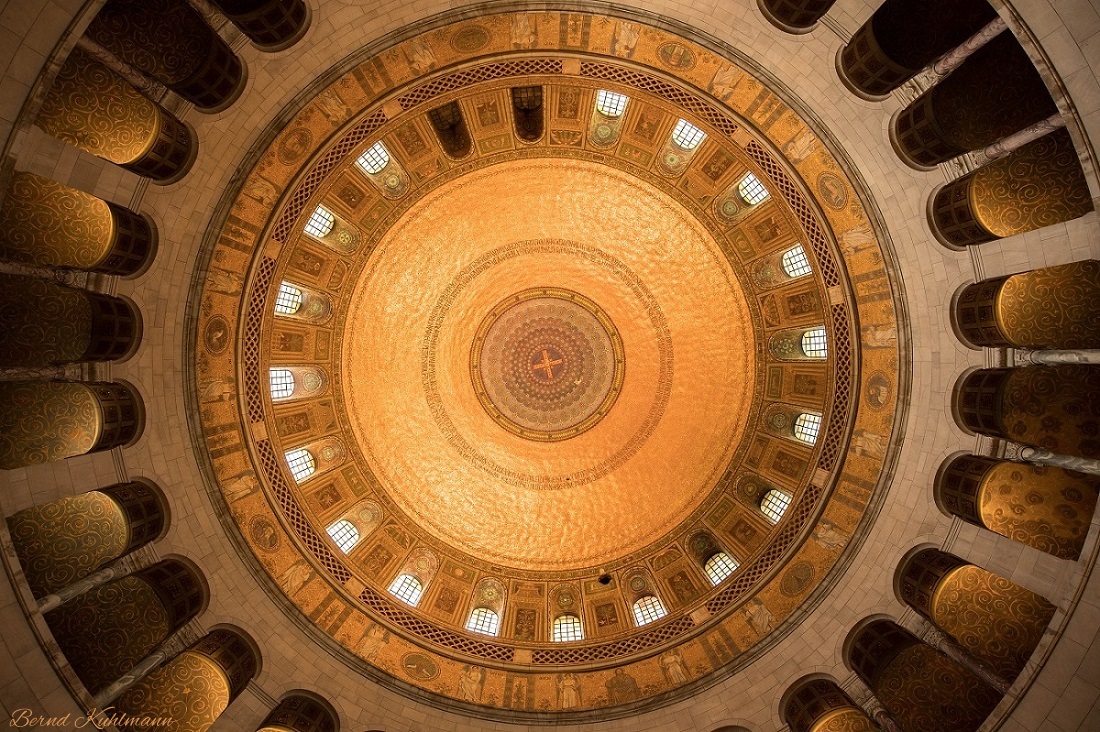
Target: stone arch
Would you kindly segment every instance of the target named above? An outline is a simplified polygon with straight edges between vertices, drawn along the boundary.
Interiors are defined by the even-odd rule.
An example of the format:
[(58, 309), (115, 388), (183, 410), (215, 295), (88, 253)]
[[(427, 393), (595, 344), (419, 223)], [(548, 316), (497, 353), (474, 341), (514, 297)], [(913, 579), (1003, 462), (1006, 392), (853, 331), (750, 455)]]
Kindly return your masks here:
[(903, 601), (959, 643), (970, 655), (1008, 681), (1014, 680), (1020, 673), (1041, 639), (1055, 611), (1055, 606), (1040, 596), (996, 574), (935, 548), (918, 548), (905, 556), (895, 572), (895, 584)]
[(9, 469), (44, 463), (93, 452), (131, 445), (138, 440), (144, 429), (145, 418), (143, 401), (134, 387), (125, 382), (82, 382), (8, 381), (0, 383), (0, 468)]
[(243, 91), (246, 79), (244, 63), (186, 0), (107, 0), (86, 30), (88, 38), (126, 64), (153, 78), (205, 112), (221, 111), (233, 104)]
[(0, 258), (41, 267), (70, 268), (129, 277), (139, 276), (150, 266), (156, 254), (158, 239), (156, 226), (150, 217), (29, 172), (16, 172), (0, 208)]
[(1057, 467), (1017, 462), (957, 452), (945, 460), (938, 470), (934, 486), (934, 500), (944, 513), (1063, 559), (1075, 560), (1079, 557), (1088, 533), (1100, 489), (1100, 478)]
[[(70, 53), (46, 95), (35, 122), (43, 131), (65, 142), (163, 185), (173, 184), (188, 173), (197, 155), (198, 145), (193, 131), (161, 106), (149, 100), (122, 77), (77, 47)], [(126, 124), (121, 126), (108, 110), (127, 109)]]
[(285, 694), (260, 725), (258, 732), (340, 732), (340, 719), (338, 713), (329, 701), (318, 694), (301, 689), (297, 689)]

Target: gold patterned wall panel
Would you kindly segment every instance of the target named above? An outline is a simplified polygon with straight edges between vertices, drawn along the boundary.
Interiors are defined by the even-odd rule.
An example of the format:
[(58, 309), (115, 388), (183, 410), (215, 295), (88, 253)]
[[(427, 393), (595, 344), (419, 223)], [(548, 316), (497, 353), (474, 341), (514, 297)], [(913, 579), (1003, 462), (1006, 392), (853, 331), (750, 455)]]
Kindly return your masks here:
[(789, 688), (780, 705), (780, 714), (792, 732), (877, 732), (877, 728), (849, 696), (833, 679), (824, 677), (801, 679)]
[(19, 511), (7, 519), (12, 540), (28, 583), (36, 597), (42, 597), (82, 578), (123, 554), (127, 546), (128, 530), (126, 518), (118, 504), (101, 492), (92, 491)]
[(940, 581), (932, 598), (931, 609), (932, 620), (984, 664), (1007, 680), (1013, 680), (1020, 673), (1045, 631), (1055, 610), (1053, 605), (1038, 595), (1006, 579), (974, 565), (967, 565), (953, 570)]
[(1000, 695), (973, 674), (931, 647), (920, 642), (901, 651), (881, 673), (873, 689), (875, 694), (905, 732), (975, 732), (1000, 700)]
[(846, 709), (836, 711), (819, 722), (812, 728), (811, 732), (880, 732), (879, 728), (859, 709)]
[(157, 721), (139, 729), (154, 729), (169, 732), (206, 732), (228, 706), (230, 699), (229, 684), (225, 673), (218, 664), (202, 654), (188, 650), (156, 669), (128, 690), (115, 702), (118, 712), (132, 717), (146, 717)]
[[(636, 700), (662, 698), (749, 659), (754, 644), (777, 628), (827, 575), (859, 524), (887, 457), (901, 380), (900, 335), (884, 252), (844, 167), (787, 104), (738, 66), (695, 44), (637, 23), (576, 13), (499, 13), (428, 31), (364, 62), (325, 90), (278, 132), (243, 181), (215, 246), (196, 321), (196, 380), (227, 398), (202, 398), (199, 407), (211, 474), (223, 487), (233, 521), (269, 574), (318, 629), (349, 651), (349, 661), (373, 667), (431, 697), (462, 700), (512, 720), (532, 712), (579, 714)], [(664, 281), (695, 282), (716, 264), (741, 288), (751, 261), (803, 241), (814, 271), (788, 292), (775, 287), (777, 316), (824, 322), (830, 339), (830, 358), (789, 373), (792, 402), (821, 404), (822, 438), (812, 447), (766, 437), (760, 446), (722, 443), (735, 458), (708, 477), (698, 508), (607, 563), (606, 576), (577, 560), (552, 576), (527, 561), (503, 564), (453, 544), (416, 519), (443, 502), (422, 500), (408, 511), (393, 498), (392, 475), (423, 477), (437, 470), (381, 471), (367, 459), (353, 424), (378, 421), (380, 409), (403, 402), (393, 394), (356, 409), (347, 394), (368, 380), (361, 364), (384, 353), (350, 356), (361, 342), (379, 346), (420, 327), (391, 327), (369, 338), (362, 334), (382, 323), (352, 305), (358, 283), (394, 281), (377, 273), (404, 224), (438, 201), (457, 209), (417, 234), (421, 243), (442, 233), (445, 247), (421, 246), (448, 264), (464, 262), (453, 242), (478, 243), (518, 223), (484, 202), (536, 190), (545, 198), (547, 181), (576, 189), (584, 211), (635, 204), (643, 194), (662, 201), (645, 216), (678, 216), (672, 237), (696, 231), (716, 244), (700, 267)], [(335, 432), (314, 425), (313, 411), (270, 402), (267, 368), (306, 362), (325, 370), (347, 461), (299, 488), (288, 472), (283, 452)], [(734, 485), (741, 459), (750, 459), (794, 496), (793, 506), (778, 526), (735, 506)], [(684, 547), (705, 518), (720, 542), (732, 541), (742, 567), (720, 587), (710, 587)], [(472, 588), (486, 576), (500, 576), (508, 591), (500, 637), (477, 636), (463, 627)], [(441, 567), (417, 609), (390, 601), (387, 586), (415, 547), (431, 547)], [(526, 278), (548, 270), (511, 264), (515, 251), (586, 265), (597, 258), (583, 242), (548, 239), (514, 241), (487, 263)], [(333, 306), (328, 326), (275, 319), (271, 303), (283, 279), (324, 292)], [(323, 532), (327, 523), (363, 498), (382, 506), (386, 521), (345, 556)], [(476, 144), (460, 168), (448, 159), (425, 117), (427, 109), (457, 101)], [(301, 232), (319, 203), (357, 227), (363, 237), (355, 256), (340, 256)], [(541, 85), (547, 110), (545, 135), (534, 143), (515, 138), (509, 87)], [(681, 172), (661, 168), (657, 156), (679, 115), (705, 126), (709, 138)], [(631, 97), (619, 138), (601, 147), (586, 134), (599, 88), (617, 89)], [(630, 621), (629, 580), (636, 568), (649, 567), (671, 613), (643, 629)], [(714, 202), (749, 169), (764, 181), (773, 197), (733, 223), (716, 213)], [(388, 198), (354, 163), (379, 139), (408, 174), (406, 192)], [(561, 581), (582, 617), (586, 640), (567, 647), (547, 642), (552, 618), (561, 612)], [(431, 299), (422, 287), (404, 297), (368, 299), (382, 317), (416, 316), (420, 308), (393, 305)], [(623, 280), (637, 293), (652, 280), (603, 257), (604, 281)], [(754, 368), (746, 429), (758, 430), (765, 371)], [(435, 373), (431, 358), (402, 370), (411, 390)], [(399, 257), (405, 269), (429, 279), (442, 262), (419, 266)], [(742, 333), (763, 331), (755, 297)], [(662, 353), (656, 348), (638, 350), (628, 374)], [(474, 215), (477, 235), (446, 235)], [(859, 449), (847, 451), (851, 419), (859, 430)], [(451, 456), (422, 446), (400, 455)], [(647, 324), (651, 307), (620, 322)], [(529, 542), (512, 541), (505, 549), (533, 554)], [(238, 432), (240, 423), (264, 425), (263, 434)], [(556, 478), (553, 489), (568, 495), (571, 482)], [(624, 250), (633, 260), (639, 251), (633, 235)], [(473, 534), (498, 540), (513, 534), (499, 531)], [(684, 357), (681, 373), (699, 365)], [(406, 412), (396, 424), (417, 422)], [(388, 461), (394, 443), (382, 441)]]
[(1007, 156), (994, 161), (950, 183), (936, 194), (931, 208), (936, 231), (952, 245), (966, 246), (1024, 233), (1082, 216), (1094, 209), (1081, 165), (1069, 133), (1063, 128), (1022, 146)]
[(95, 155), (118, 164), (133, 163), (144, 156), (157, 138), (162, 112), (125, 80), (78, 48), (70, 53), (44, 100), (36, 124), (49, 134)]
[(1067, 130), (1061, 129), (1026, 145), (1011, 154), (976, 171), (969, 191), (977, 221), (993, 235), (1001, 238), (1023, 233), (1079, 217), (1094, 209), (1079, 159)]
[(1009, 277), (1001, 287), (996, 300), (996, 318), (1003, 336), (1016, 348), (1100, 349), (1100, 261), (1088, 260), (1031, 271)]
[(44, 279), (4, 274), (0, 274), (0, 317), (5, 325), (5, 336), (0, 343), (0, 367), (37, 367), (56, 364), (80, 361), (91, 343), (93, 310), (88, 298), (83, 291), (59, 285)]
[(107, 257), (116, 233), (111, 211), (107, 203), (95, 197), (31, 173), (17, 172), (13, 178), (9, 192), (0, 206), (0, 258), (11, 259), (39, 266), (61, 266), (85, 269), (93, 268)]
[(1080, 365), (1061, 365), (1053, 367), (1038, 366), (1012, 369), (1003, 388), (1000, 406), (1000, 422), (1009, 438), (1021, 443), (1044, 448), (1060, 454), (1100, 459), (1100, 366)]
[(991, 469), (981, 482), (979, 504), (982, 523), (991, 530), (1021, 543), (1071, 561), (1078, 557), (1088, 533), (1100, 489), (1100, 478), (1052, 467), (1008, 462), (1001, 462)]
[(44, 616), (53, 635), (77, 675), (92, 694), (98, 693), (131, 669), (168, 636), (172, 629), (172, 620), (154, 589), (143, 579), (131, 575), (91, 590)]
[(54, 461), (88, 452), (96, 445), (100, 432), (102, 419), (98, 402), (92, 390), (82, 384), (55, 382), (14, 381), (0, 383), (0, 469), (10, 469)]
[(178, 0), (108, 0), (88, 28), (88, 34), (91, 39), (116, 55), (119, 59), (170, 86), (177, 84), (192, 75), (209, 51), (211, 29), (186, 2)]
[(243, 87), (244, 77), (243, 65), (232, 50), (186, 0), (109, 0), (95, 17), (86, 32), (89, 38), (125, 63), (159, 81), (202, 110), (223, 109), (235, 100)]

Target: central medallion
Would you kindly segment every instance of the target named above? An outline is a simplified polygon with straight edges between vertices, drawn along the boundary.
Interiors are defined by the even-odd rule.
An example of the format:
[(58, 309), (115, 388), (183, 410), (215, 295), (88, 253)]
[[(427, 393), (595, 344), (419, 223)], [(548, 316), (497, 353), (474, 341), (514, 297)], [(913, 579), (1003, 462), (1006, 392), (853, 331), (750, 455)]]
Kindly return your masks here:
[(546, 287), (520, 291), (497, 304), (483, 320), (473, 340), (470, 357), (471, 377), (479, 401), (491, 418), (507, 431), (530, 440), (555, 441), (573, 438), (594, 426), (611, 408), (622, 389), (625, 370), (624, 348), (618, 333), (609, 318), (595, 302), (569, 289)]

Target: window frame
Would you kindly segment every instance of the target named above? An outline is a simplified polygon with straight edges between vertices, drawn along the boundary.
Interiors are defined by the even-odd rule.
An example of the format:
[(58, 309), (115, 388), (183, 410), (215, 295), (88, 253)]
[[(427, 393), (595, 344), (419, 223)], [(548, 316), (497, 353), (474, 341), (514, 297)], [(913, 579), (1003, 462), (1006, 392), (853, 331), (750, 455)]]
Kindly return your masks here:
[(342, 518), (334, 522), (326, 528), (326, 532), (330, 538), (345, 555), (349, 554), (354, 547), (361, 541), (362, 537), (358, 529), (353, 522)]
[(784, 272), (790, 279), (797, 279), (812, 274), (813, 269), (804, 246), (800, 243), (783, 253), (781, 260), (781, 265)]
[(828, 334), (825, 326), (817, 326), (803, 332), (800, 338), (799, 345), (803, 355), (807, 358), (819, 360), (825, 360), (828, 356)]
[(642, 597), (634, 602), (632, 608), (636, 626), (641, 627), (657, 621), (667, 616), (667, 610), (657, 595), (651, 594)]
[[(390, 584), (387, 589), (390, 594), (407, 605), (414, 608), (418, 607), (419, 603), (423, 596), (425, 588), (424, 583), (417, 577), (413, 574), (408, 572), (403, 572), (396, 577)], [(407, 589), (415, 586), (415, 591)], [(408, 590), (408, 597), (404, 593)]]
[(629, 96), (621, 93), (603, 89), (598, 89), (596, 96), (595, 107), (597, 112), (610, 119), (617, 119), (621, 117), (625, 114), (625, 110), (630, 100)]
[[(291, 398), (294, 394), (297, 384), (293, 371), (291, 369), (283, 367), (269, 367), (269, 393), (273, 401), (284, 401)], [(278, 387), (278, 393), (276, 393), (276, 387)]]
[(738, 195), (745, 204), (749, 206), (756, 206), (768, 200), (771, 196), (771, 192), (758, 177), (753, 172), (749, 171), (741, 179), (738, 184)]
[(359, 156), (356, 160), (357, 167), (363, 172), (368, 175), (376, 175), (382, 173), (389, 165), (391, 160), (391, 156), (383, 141), (379, 140)]
[(682, 118), (679, 118), (670, 137), (671, 143), (684, 152), (690, 152), (696, 150), (705, 140), (707, 136), (706, 132), (697, 126)]
[[(717, 551), (708, 558), (704, 565), (704, 572), (714, 587), (716, 587), (723, 583), (739, 569), (740, 563), (731, 555), (724, 551)], [(721, 564), (720, 570), (716, 567)], [(724, 574), (720, 573), (724, 570)]]
[(796, 440), (808, 445), (816, 445), (819, 438), (822, 425), (822, 415), (810, 412), (804, 412), (799, 414), (794, 423), (792, 431)]
[(292, 476), (297, 484), (301, 484), (316, 474), (316, 458), (311, 451), (305, 448), (295, 448), (284, 452), (284, 458), (290, 471)]
[(584, 627), (583, 622), (577, 614), (573, 613), (562, 613), (556, 617), (552, 623), (551, 634), (552, 641), (556, 643), (579, 642), (585, 639)]
[[(500, 617), (498, 613), (490, 608), (482, 607), (475, 607), (471, 612), (465, 627), (468, 631), (492, 637), (499, 637), (500, 625)], [(483, 618), (492, 618), (484, 623), (480, 622)]]
[[(778, 489), (771, 488), (761, 497), (759, 508), (762, 515), (770, 522), (774, 525), (778, 524), (786, 513), (792, 502), (792, 496)], [(781, 505), (781, 508), (776, 508), (777, 505)]]
[(316, 239), (323, 239), (331, 233), (336, 223), (336, 217), (329, 209), (322, 205), (318, 205), (311, 214), (303, 228), (304, 233)]
[(300, 310), (304, 300), (304, 291), (297, 286), (284, 280), (281, 283), (275, 299), (274, 310), (275, 315), (294, 315)]

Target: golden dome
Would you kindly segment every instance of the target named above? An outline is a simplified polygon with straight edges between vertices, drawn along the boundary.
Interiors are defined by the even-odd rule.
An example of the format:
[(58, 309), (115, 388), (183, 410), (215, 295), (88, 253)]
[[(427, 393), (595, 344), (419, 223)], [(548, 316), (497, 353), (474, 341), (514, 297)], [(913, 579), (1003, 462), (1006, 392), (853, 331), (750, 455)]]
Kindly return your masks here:
[[(887, 457), (898, 377), (896, 324), (885, 261), (858, 190), (807, 124), (747, 71), (672, 33), (648, 27), (628, 54), (607, 54), (625, 23), (592, 15), (569, 15), (591, 31), (580, 45), (546, 32), (519, 54), (511, 41), (519, 22), (556, 28), (564, 14), (495, 14), (425, 32), (387, 51), (386, 88), (364, 87), (362, 64), (318, 92), (261, 153), (229, 210), (209, 271), (248, 269), (238, 326), (231, 315), (239, 300), (207, 286), (197, 330), (201, 382), (243, 372), (242, 439), (252, 445), (257, 461), (211, 461), (237, 525), (268, 572), (304, 613), (326, 585), (327, 605), (346, 619), (326, 630), (351, 656), (430, 692), (463, 699), (460, 678), (474, 665), (497, 700), (515, 673), (571, 673), (580, 687), (605, 690), (548, 706), (562, 712), (617, 706), (691, 687), (739, 665), (706, 654), (706, 633), (719, 632), (744, 661), (826, 578), (871, 501), (870, 492), (844, 489), (845, 480), (873, 484)], [(297, 398), (268, 393), (268, 372), (305, 366), (320, 371), (328, 387)], [(287, 284), (329, 304), (321, 315), (279, 312), (272, 304)], [(783, 125), (760, 130), (746, 114), (764, 96), (789, 112)], [(562, 615), (576, 615), (583, 639), (555, 643), (551, 625)], [(719, 551), (729, 558), (733, 576), (708, 577), (704, 564)], [(496, 615), (491, 635), (465, 626), (479, 607)], [(688, 660), (695, 672), (670, 677), (661, 670), (670, 653)], [(860, 304), (849, 274), (887, 297)], [(856, 322), (876, 328), (876, 349), (859, 349)], [(227, 327), (236, 352), (214, 355), (209, 343)], [(648, 682), (636, 691), (614, 692), (623, 672)], [(224, 430), (227, 414), (206, 409), (203, 429)], [(322, 584), (287, 580), (303, 561)], [(596, 101), (609, 92), (627, 100), (609, 115)], [(859, 374), (875, 385), (874, 399), (856, 400)], [(783, 258), (799, 254), (808, 270), (784, 270)], [(845, 454), (852, 428), (860, 430), (862, 450)]]

